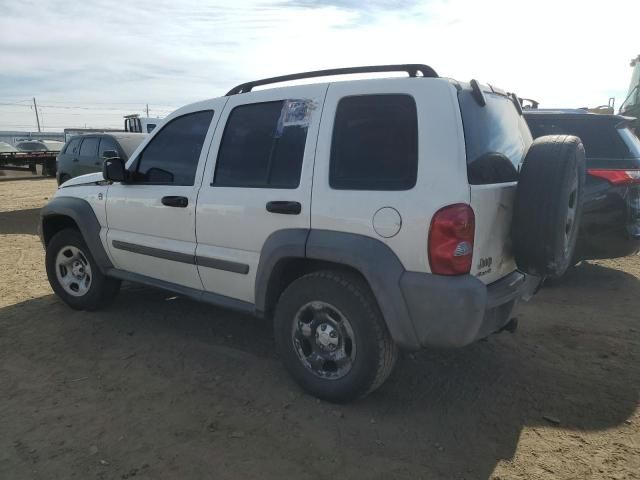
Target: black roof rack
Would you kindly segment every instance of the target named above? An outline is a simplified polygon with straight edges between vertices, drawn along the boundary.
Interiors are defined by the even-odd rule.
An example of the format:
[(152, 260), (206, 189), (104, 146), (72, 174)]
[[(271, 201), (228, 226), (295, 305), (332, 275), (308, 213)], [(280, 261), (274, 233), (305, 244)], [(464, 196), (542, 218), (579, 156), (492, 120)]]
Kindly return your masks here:
[(228, 92), (226, 96), (249, 92), (255, 87), (269, 84), (278, 83), (301, 79), (350, 74), (388, 72), (407, 72), (410, 77), (416, 77), (418, 72), (421, 72), (424, 77), (432, 77), (437, 79), (438, 75), (432, 67), (422, 64), (401, 64), (397, 65), (387, 65), (352, 67), (321, 70), (306, 72), (274, 77), (244, 83), (235, 87)]

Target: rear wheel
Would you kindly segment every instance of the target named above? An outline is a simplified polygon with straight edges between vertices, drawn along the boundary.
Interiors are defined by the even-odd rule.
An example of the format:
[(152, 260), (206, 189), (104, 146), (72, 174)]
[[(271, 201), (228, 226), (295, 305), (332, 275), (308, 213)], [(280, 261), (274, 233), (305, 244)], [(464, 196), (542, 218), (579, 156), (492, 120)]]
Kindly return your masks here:
[(120, 281), (106, 276), (102, 273), (93, 258), (80, 232), (75, 229), (65, 229), (55, 234), (48, 244), (46, 250), (46, 269), (49, 282), (55, 293), (66, 303), (74, 309), (85, 310), (97, 310), (109, 304), (116, 296), (120, 287)]
[(276, 310), (274, 323), (277, 348), (286, 368), (295, 380), (307, 391), (318, 398), (335, 402), (344, 402), (363, 397), (377, 388), (388, 378), (397, 359), (397, 348), (390, 336), (376, 302), (366, 283), (355, 275), (333, 271), (322, 271), (309, 274), (293, 282), (280, 297)]

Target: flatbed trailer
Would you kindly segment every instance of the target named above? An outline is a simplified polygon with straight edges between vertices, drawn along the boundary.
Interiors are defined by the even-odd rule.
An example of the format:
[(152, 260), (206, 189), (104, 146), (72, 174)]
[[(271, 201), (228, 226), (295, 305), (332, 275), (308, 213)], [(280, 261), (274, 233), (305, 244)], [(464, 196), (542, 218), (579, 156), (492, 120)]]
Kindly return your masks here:
[(0, 170), (21, 171), (25, 171), (30, 172), (35, 175), (38, 174), (38, 165), (41, 169), (42, 175), (49, 176), (55, 176), (56, 172), (56, 158), (59, 152), (45, 151), (36, 151), (32, 152), (0, 152)]

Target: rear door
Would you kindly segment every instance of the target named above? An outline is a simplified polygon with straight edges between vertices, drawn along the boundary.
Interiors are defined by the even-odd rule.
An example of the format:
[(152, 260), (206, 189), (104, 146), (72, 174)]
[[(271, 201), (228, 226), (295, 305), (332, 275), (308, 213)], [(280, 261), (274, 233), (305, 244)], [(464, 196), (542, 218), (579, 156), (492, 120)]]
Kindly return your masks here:
[(464, 170), (462, 139), (458, 132), (459, 118), (451, 103), (455, 101), (455, 89), (447, 80), (424, 78), (369, 79), (365, 82), (337, 82), (330, 85), (324, 105), (322, 126), (319, 133), (314, 175), (312, 229), (346, 232), (375, 238), (390, 247), (408, 271), (429, 272), (427, 243), (430, 220), (436, 211), (446, 205), (468, 202), (469, 192), (461, 174)]
[(516, 264), (513, 256), (510, 232), (517, 184), (517, 174), (532, 141), (531, 134), (523, 117), (519, 114), (510, 98), (487, 89), (484, 93), (486, 105), (480, 106), (469, 90), (461, 90), (458, 94), (465, 136), (468, 178), (470, 186), (470, 203), (475, 215), (475, 236), (472, 268), (470, 273), (476, 276), (485, 283), (491, 283), (507, 275), (516, 269)]
[(255, 278), (261, 250), (268, 237), (274, 232), (285, 229), (310, 229), (311, 189), (316, 140), (327, 85), (312, 85), (260, 91), (230, 96), (215, 134), (198, 200), (197, 211), (197, 256), (198, 268), (205, 290), (253, 304)]

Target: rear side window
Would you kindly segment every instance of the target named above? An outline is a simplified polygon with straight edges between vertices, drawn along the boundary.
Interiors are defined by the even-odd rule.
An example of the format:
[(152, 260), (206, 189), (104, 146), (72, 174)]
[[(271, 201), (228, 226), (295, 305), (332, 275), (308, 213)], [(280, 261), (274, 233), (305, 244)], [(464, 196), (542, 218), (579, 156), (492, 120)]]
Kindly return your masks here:
[(302, 100), (287, 100), (238, 106), (230, 113), (220, 146), (213, 185), (227, 187), (280, 188), (292, 189), (297, 188), (299, 184), (306, 140), (309, 110), (307, 103)]
[(550, 116), (545, 118), (544, 114), (531, 114), (526, 118), (532, 133), (535, 138), (546, 135), (565, 134), (578, 136), (582, 140), (587, 158), (610, 159), (624, 159), (635, 158), (634, 153), (625, 142), (618, 129), (615, 128), (616, 122), (606, 118), (589, 117), (583, 118), (554, 118)]
[(336, 111), (331, 150), (329, 182), (331, 187), (335, 189), (366, 190), (408, 190), (415, 186), (417, 177), (418, 155), (418, 135), (416, 103), (411, 96), (400, 94), (383, 94), (346, 97), (340, 100)]
[(87, 157), (95, 157), (97, 154), (99, 139), (94, 137), (84, 139), (80, 148), (80, 156)]
[(175, 118), (164, 126), (147, 145), (143, 151), (138, 157), (136, 172), (133, 179), (135, 183), (163, 184), (188, 186), (194, 184), (195, 176), (202, 147), (213, 116), (213, 111), (208, 110), (188, 114)]
[(519, 168), (532, 141), (531, 135), (524, 119), (519, 114), (510, 98), (496, 93), (484, 92), (486, 105), (482, 106), (474, 99), (470, 90), (460, 90), (459, 98), (465, 138), (466, 150), (468, 179), (470, 184), (489, 184), (516, 181)]

